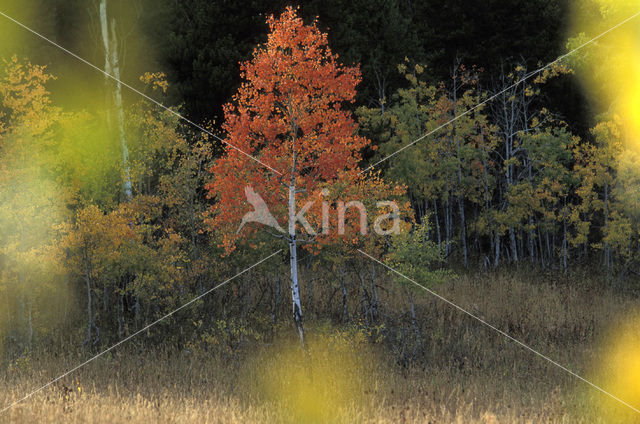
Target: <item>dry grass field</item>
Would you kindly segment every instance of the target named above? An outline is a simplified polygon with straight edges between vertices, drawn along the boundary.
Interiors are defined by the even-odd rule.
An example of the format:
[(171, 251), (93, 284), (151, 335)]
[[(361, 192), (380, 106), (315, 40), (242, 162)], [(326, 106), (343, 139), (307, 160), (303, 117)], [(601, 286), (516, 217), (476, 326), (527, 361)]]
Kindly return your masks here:
[[(411, 340), (400, 343), (380, 342), (359, 327), (338, 328), (322, 322), (309, 322), (309, 357), (289, 343), (291, 331), (286, 327), (269, 343), (248, 343), (230, 355), (193, 345), (181, 348), (144, 348), (144, 338), (116, 349), (0, 415), (0, 422), (49, 423), (214, 423), (288, 422), (555, 423), (640, 422), (636, 413), (468, 317), (431, 297), (418, 297), (417, 308), (421, 341), (420, 353), (409, 362), (399, 360), (402, 349), (411, 349)], [(640, 386), (635, 374), (638, 361), (628, 361), (618, 370), (616, 360), (638, 352), (637, 339), (613, 340), (611, 334), (624, 338), (626, 333), (611, 328), (639, 329), (632, 318), (640, 304), (633, 293), (615, 294), (589, 282), (553, 280), (550, 276), (527, 277), (503, 274), (499, 276), (462, 277), (437, 288), (439, 293), (588, 379), (637, 406), (640, 400)], [(89, 357), (86, 353), (25, 356), (5, 366), (0, 378), (0, 405), (5, 406)], [(407, 308), (398, 290), (385, 292), (390, 305)], [(400, 330), (386, 328), (389, 333)]]

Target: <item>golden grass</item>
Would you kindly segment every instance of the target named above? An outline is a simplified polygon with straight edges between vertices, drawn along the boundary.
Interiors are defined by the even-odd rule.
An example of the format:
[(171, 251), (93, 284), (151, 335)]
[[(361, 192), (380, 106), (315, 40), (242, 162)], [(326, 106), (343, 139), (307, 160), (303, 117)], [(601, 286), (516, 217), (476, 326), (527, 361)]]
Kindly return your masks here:
[[(360, 327), (336, 328), (323, 323), (309, 324), (309, 359), (285, 337), (269, 345), (253, 343), (231, 358), (207, 350), (156, 349), (138, 352), (129, 345), (98, 360), (1, 415), (0, 422), (51, 423), (177, 423), (330, 422), (397, 423), (401, 422), (438, 423), (611, 423), (612, 408), (621, 409), (603, 395), (550, 364), (436, 300), (426, 297), (418, 299), (417, 312), (421, 327), (421, 349), (411, 365), (402, 366), (402, 347), (412, 343), (370, 342)], [(490, 276), (462, 278), (437, 288), (438, 292), (580, 374), (616, 391), (614, 362), (606, 362), (609, 341), (615, 335), (616, 319), (638, 310), (639, 301), (605, 290), (600, 286), (559, 281), (548, 283), (523, 282), (521, 276)], [(7, 405), (87, 357), (69, 354), (56, 357), (34, 357), (14, 362), (0, 378), (0, 406)], [(400, 311), (406, 305), (400, 291), (388, 290), (383, 301)], [(401, 334), (402, 315), (387, 319), (389, 334)], [(615, 422), (638, 422), (640, 415), (623, 410)], [(308, 360), (313, 364), (311, 373), (304, 371)], [(404, 337), (413, 337), (409, 330)]]

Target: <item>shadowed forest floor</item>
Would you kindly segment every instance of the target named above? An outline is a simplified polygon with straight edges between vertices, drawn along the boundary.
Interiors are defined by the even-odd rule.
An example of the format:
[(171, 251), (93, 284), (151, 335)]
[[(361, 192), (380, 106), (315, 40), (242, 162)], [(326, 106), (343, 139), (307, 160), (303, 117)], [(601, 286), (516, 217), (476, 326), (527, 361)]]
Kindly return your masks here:
[[(232, 352), (210, 347), (216, 344), (195, 343), (176, 348), (145, 348), (143, 337), (104, 356), (0, 415), (0, 422), (65, 423), (199, 422), (203, 423), (252, 422), (419, 422), (432, 423), (637, 422), (637, 413), (617, 405), (603, 394), (468, 317), (431, 297), (418, 297), (417, 304), (420, 340), (391, 327), (382, 330), (405, 338), (394, 343), (379, 341), (374, 329), (356, 326), (341, 327), (318, 321), (307, 323), (309, 354), (307, 358), (293, 342), (291, 329), (284, 322), (273, 341), (247, 343)], [(462, 277), (435, 289), (439, 293), (556, 361), (633, 404), (635, 395), (620, 385), (619, 371), (608, 367), (611, 328), (638, 309), (640, 304), (633, 293), (615, 294), (596, 285), (553, 280), (548, 276), (537, 277), (543, 284), (504, 274), (500, 276)], [(0, 406), (5, 406), (89, 357), (85, 354), (26, 355), (6, 365), (0, 381)], [(403, 308), (402, 296), (391, 290), (385, 294), (392, 305)]]

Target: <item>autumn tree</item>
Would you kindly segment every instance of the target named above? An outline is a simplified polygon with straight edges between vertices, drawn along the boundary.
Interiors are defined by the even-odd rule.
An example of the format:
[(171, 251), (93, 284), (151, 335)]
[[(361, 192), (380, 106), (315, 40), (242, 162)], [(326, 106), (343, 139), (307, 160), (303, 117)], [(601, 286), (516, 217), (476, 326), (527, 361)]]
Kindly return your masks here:
[(5, 323), (8, 333), (20, 349), (31, 347), (33, 342), (50, 327), (50, 318), (41, 306), (48, 301), (52, 311), (61, 312), (64, 308), (56, 306), (58, 298), (55, 293), (66, 293), (66, 281), (59, 259), (55, 227), (65, 220), (69, 212), (68, 205), (74, 201), (69, 189), (60, 185), (55, 171), (57, 146), (54, 128), (62, 119), (60, 110), (52, 105), (47, 84), (53, 77), (44, 66), (33, 65), (14, 56), (4, 61), (0, 69), (0, 294), (4, 301), (3, 308), (12, 312)]
[[(224, 129), (227, 133), (226, 141), (237, 148), (229, 148), (211, 169), (213, 179), (207, 187), (216, 204), (212, 208), (209, 226), (222, 234), (224, 247), (228, 253), (258, 230), (254, 227), (245, 227), (240, 234), (235, 233), (247, 208), (243, 193), (248, 185), (265, 200), (276, 217), (286, 220), (284, 237), (289, 245), (293, 316), (302, 345), (304, 343), (297, 263), (298, 240), (313, 241), (318, 234), (304, 218), (305, 208), (296, 211), (328, 184), (339, 179), (344, 182), (355, 181), (359, 174), (357, 167), (361, 151), (369, 142), (356, 134), (356, 125), (349, 112), (341, 106), (346, 102), (353, 102), (360, 77), (359, 69), (341, 65), (329, 47), (326, 34), (320, 32), (315, 24), (305, 25), (294, 8), (288, 8), (279, 18), (269, 17), (267, 21), (270, 29), (267, 42), (255, 49), (252, 60), (241, 64), (242, 75), (245, 80), (235, 96), (233, 103), (226, 105)], [(263, 166), (237, 150), (249, 153), (271, 169)], [(305, 230), (304, 234), (298, 231), (298, 224), (302, 224)]]
[[(480, 94), (476, 84), (476, 72), (460, 65), (455, 68), (450, 86), (443, 84), (435, 86), (427, 83), (424, 78), (424, 66), (406, 61), (398, 67), (399, 71), (409, 82), (408, 88), (400, 89), (392, 98), (384, 114), (373, 108), (360, 108), (358, 112), (361, 128), (375, 135), (381, 146), (380, 151), (383, 158), (392, 155), (387, 163), (381, 163), (390, 179), (404, 182), (408, 187), (408, 193), (418, 221), (427, 215), (431, 215), (433, 237), (449, 255), (454, 235), (456, 208), (460, 226), (459, 242), (462, 262), (466, 267), (468, 254), (465, 210), (472, 206), (477, 220), (479, 208), (491, 199), (493, 188), (491, 183), (492, 175), (487, 175), (487, 165), (490, 160), (489, 154), (495, 144), (493, 133), (484, 110), (480, 107), (472, 113), (462, 116), (451, 125), (442, 126), (454, 117), (478, 103)], [(412, 152), (394, 153), (427, 133), (432, 133), (428, 140), (424, 140), (411, 146)], [(486, 224), (491, 219), (483, 219)]]

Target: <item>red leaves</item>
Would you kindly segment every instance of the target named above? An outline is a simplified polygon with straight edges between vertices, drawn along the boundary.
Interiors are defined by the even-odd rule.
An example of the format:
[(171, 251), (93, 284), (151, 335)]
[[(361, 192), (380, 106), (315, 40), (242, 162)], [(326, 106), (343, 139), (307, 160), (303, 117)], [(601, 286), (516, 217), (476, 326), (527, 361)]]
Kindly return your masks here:
[(270, 31), (267, 42), (255, 49), (253, 59), (241, 65), (241, 72), (246, 80), (239, 89), (232, 104), (224, 106), (225, 120), (223, 127), (227, 133), (228, 142), (281, 172), (283, 176), (275, 176), (265, 168), (230, 149), (212, 166), (213, 181), (207, 186), (210, 196), (216, 199), (209, 225), (225, 233), (224, 243), (229, 250), (236, 240), (233, 235), (242, 215), (250, 209), (242, 194), (245, 186), (250, 186), (263, 197), (275, 216), (286, 216), (285, 191), (293, 176), (297, 186), (310, 196), (320, 185), (331, 182), (341, 175), (353, 175), (360, 158), (360, 152), (370, 141), (356, 135), (356, 125), (349, 112), (342, 109), (342, 103), (353, 101), (360, 78), (358, 67), (345, 67), (339, 64), (328, 46), (327, 35), (320, 32), (316, 25), (305, 25), (294, 8), (288, 8), (279, 18), (269, 17), (267, 21)]

